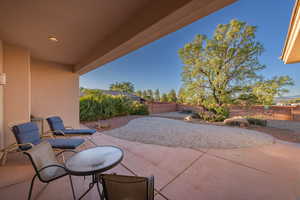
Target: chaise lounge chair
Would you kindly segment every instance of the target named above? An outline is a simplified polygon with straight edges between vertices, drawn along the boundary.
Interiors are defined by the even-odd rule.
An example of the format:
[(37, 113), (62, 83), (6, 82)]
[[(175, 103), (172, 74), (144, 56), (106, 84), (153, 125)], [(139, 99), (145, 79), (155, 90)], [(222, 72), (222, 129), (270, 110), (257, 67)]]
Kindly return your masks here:
[(54, 135), (61, 136), (81, 135), (91, 135), (95, 133), (97, 131), (93, 129), (74, 129), (69, 127), (65, 127), (63, 121), (60, 117), (56, 116), (51, 117), (47, 118), (47, 121), (51, 130), (51, 131)]
[(40, 135), (38, 127), (36, 123), (32, 122), (26, 122), (19, 124), (15, 125), (13, 124), (9, 125), (10, 130), (12, 131), (16, 139), (17, 143), (9, 145), (9, 146), (1, 150), (2, 154), (1, 159), (1, 164), (4, 165), (6, 161), (7, 155), (9, 152), (17, 150), (24, 151), (25, 151), (42, 142), (45, 141), (49, 142), (51, 145), (55, 150), (68, 149), (75, 149), (79, 146), (84, 143), (85, 140), (81, 138), (77, 139), (67, 139), (63, 139), (61, 138), (57, 139), (50, 135), (48, 136), (44, 136), (40, 137)]
[(20, 150), (24, 151), (29, 149), (33, 146), (38, 144), (45, 140), (50, 143), (53, 148), (62, 149), (74, 149), (84, 143), (84, 139), (80, 138), (73, 139), (57, 138), (59, 139), (49, 136), (45, 136), (41, 138), (40, 136), (38, 127), (36, 123), (32, 122), (28, 122), (28, 123), (19, 124), (12, 127), (12, 131), (14, 134), (19, 145)]

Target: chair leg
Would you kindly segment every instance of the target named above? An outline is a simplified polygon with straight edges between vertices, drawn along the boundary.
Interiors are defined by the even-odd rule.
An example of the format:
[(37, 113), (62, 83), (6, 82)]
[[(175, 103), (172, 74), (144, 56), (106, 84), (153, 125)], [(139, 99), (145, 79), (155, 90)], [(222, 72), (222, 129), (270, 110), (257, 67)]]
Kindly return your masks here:
[(97, 188), (100, 198), (100, 200), (104, 200), (104, 196), (103, 191), (102, 193), (99, 186), (99, 182), (97, 180), (96, 185), (97, 183)]
[(7, 158), (7, 150), (4, 150), (2, 155), (1, 158), (1, 164), (2, 166), (5, 165)]
[(62, 156), (63, 163), (65, 163), (65, 160), (64, 153), (61, 154)]
[(34, 179), (32, 179), (29, 192), (28, 199), (29, 200), (31, 199), (32, 192), (34, 183), (36, 176), (35, 174), (33, 178)]
[(0, 161), (1, 159), (1, 164), (2, 166), (5, 165), (6, 161), (7, 161), (7, 157), (8, 153), (14, 151), (15, 148), (18, 147), (16, 144), (12, 144), (7, 147), (3, 149), (1, 149), (2, 155)]
[(69, 177), (72, 190), (73, 199), (76, 200), (76, 198), (74, 188), (72, 178), (70, 174)]

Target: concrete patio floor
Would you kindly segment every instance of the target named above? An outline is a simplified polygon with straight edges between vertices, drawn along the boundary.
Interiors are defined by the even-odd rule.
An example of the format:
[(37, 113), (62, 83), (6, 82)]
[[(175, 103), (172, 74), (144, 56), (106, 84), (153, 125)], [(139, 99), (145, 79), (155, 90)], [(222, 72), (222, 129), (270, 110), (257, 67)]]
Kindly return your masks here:
[[(300, 199), (300, 148), (296, 145), (281, 142), (271, 145), (253, 148), (233, 149), (229, 150), (215, 149), (193, 149), (168, 147), (132, 142), (98, 133), (92, 137), (86, 138), (86, 142), (82, 149), (101, 145), (112, 145), (121, 147), (125, 153), (122, 163), (107, 173), (144, 176), (155, 175), (156, 200), (162, 200), (166, 199), (175, 200), (196, 200), (200, 199), (211, 200), (294, 200)], [(0, 167), (0, 199), (26, 199), (31, 179), (34, 173), (33, 169), (27, 159), (20, 153), (11, 153), (8, 157), (8, 161), (6, 165)], [(69, 183), (69, 179), (66, 177), (53, 182), (49, 184), (44, 184), (38, 181), (36, 183), (33, 194), (34, 199), (72, 199), (71, 190)], [(89, 178), (74, 177), (75, 190), (78, 197), (88, 186)], [(99, 199), (95, 189), (84, 199)]]

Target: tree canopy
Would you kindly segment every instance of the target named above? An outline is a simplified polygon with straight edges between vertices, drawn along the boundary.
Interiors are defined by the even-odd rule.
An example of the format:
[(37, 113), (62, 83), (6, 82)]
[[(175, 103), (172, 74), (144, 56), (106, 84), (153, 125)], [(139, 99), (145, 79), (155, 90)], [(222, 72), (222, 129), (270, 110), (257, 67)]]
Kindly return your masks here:
[(177, 95), (175, 90), (173, 89), (171, 90), (170, 91), (167, 95), (168, 101), (168, 102), (172, 102), (176, 103), (177, 101)]
[(261, 64), (258, 57), (263, 53), (264, 49), (262, 44), (255, 39), (256, 27), (249, 25), (244, 22), (236, 20), (232, 20), (227, 24), (219, 24), (215, 30), (212, 38), (209, 38), (205, 35), (198, 34), (193, 41), (187, 44), (179, 50), (179, 55), (184, 65), (182, 74), (183, 86), (180, 96), (184, 97), (187, 101), (204, 106), (205, 109), (216, 111), (216, 107), (224, 107), (225, 105), (233, 103), (241, 98), (245, 99), (250, 98), (254, 99), (254, 103), (270, 104), (275, 96), (289, 91), (283, 87), (294, 84), (289, 76), (285, 76), (275, 77), (268, 80), (258, 73), (265, 68), (265, 65)]
[(109, 88), (110, 90), (114, 91), (118, 91), (130, 93), (134, 93), (135, 88), (134, 87), (133, 83), (129, 82), (118, 82), (111, 84)]
[(168, 98), (167, 94), (163, 93), (161, 97), (161, 102), (168, 102)]
[(160, 98), (160, 93), (159, 89), (156, 89), (154, 93), (154, 97), (155, 101), (159, 102), (161, 97)]

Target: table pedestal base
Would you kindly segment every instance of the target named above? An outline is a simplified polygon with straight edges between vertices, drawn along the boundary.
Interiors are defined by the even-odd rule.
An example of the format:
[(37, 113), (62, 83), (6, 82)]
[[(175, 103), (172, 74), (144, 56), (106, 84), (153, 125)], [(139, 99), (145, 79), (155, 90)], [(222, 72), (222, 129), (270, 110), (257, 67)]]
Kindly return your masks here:
[(99, 187), (100, 184), (98, 179), (96, 175), (92, 175), (92, 181), (93, 182), (89, 183), (89, 188), (80, 196), (79, 200), (81, 200), (85, 195), (89, 193), (89, 192), (95, 185), (96, 183), (96, 185), (100, 199), (100, 200), (104, 200), (104, 196), (100, 189), (100, 185)]

